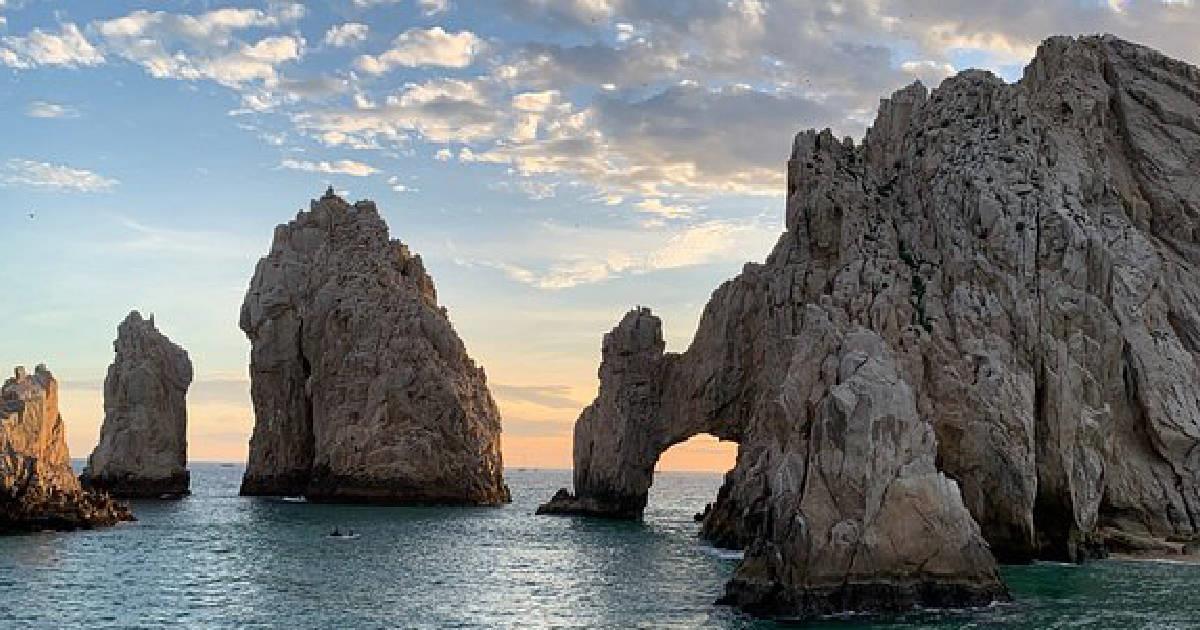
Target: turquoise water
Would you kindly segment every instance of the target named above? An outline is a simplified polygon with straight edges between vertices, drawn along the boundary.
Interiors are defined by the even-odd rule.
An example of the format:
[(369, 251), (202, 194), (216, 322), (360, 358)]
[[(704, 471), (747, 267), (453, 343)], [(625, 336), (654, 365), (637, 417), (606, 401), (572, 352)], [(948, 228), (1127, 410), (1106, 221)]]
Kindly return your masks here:
[[(713, 605), (736, 561), (698, 542), (692, 515), (716, 495), (720, 475), (667, 473), (657, 477), (644, 524), (532, 516), (536, 504), (570, 481), (567, 471), (510, 471), (507, 475), (515, 503), (505, 508), (457, 509), (312, 505), (236, 497), (241, 467), (193, 465), (194, 496), (184, 501), (136, 503), (139, 522), (99, 531), (0, 538), (0, 628), (277, 628), (543, 627), (752, 628), (774, 626)], [(1100, 562), (1081, 567), (1043, 564), (1009, 569), (1005, 572), (1017, 600), (1014, 604), (961, 614), (913, 615), (872, 627), (1179, 628), (1200, 627), (1200, 567), (1150, 563)], [(332, 540), (325, 536), (334, 525), (361, 534), (354, 540)], [(862, 627), (869, 625), (853, 619), (826, 622), (816, 627)]]

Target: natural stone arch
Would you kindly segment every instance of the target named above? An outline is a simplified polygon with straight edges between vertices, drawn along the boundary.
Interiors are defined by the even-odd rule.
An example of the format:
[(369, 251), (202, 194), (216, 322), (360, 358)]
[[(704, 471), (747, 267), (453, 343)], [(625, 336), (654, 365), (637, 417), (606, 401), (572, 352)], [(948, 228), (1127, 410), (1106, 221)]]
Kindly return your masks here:
[(644, 307), (629, 311), (618, 326), (604, 336), (600, 371), (600, 391), (595, 401), (584, 409), (574, 428), (574, 496), (563, 489), (552, 501), (539, 509), (539, 513), (574, 513), (633, 519), (642, 517), (657, 461), (668, 449), (698, 435), (709, 434), (721, 440), (740, 443), (744, 432), (744, 418), (730, 412), (730, 402), (714, 395), (711, 386), (724, 379), (715, 372), (697, 380), (694, 371), (705, 368), (674, 353), (665, 353), (661, 321)]

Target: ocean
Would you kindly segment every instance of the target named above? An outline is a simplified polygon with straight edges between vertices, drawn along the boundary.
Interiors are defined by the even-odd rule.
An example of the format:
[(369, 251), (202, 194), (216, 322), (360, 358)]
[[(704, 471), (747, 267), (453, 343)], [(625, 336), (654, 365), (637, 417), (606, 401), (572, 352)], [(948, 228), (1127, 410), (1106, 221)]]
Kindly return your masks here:
[[(571, 480), (569, 471), (509, 470), (506, 475), (514, 503), (502, 508), (404, 508), (322, 505), (237, 497), (241, 465), (192, 464), (193, 496), (178, 502), (135, 502), (138, 522), (96, 531), (0, 537), (0, 628), (525, 628), (548, 627), (625, 628), (776, 628), (714, 604), (736, 564), (736, 554), (711, 548), (697, 539), (693, 514), (714, 498), (722, 476), (702, 473), (660, 473), (656, 477), (644, 523), (534, 516), (535, 506)], [(833, 619), (809, 627), (1075, 628), (1200, 628), (1200, 565), (1107, 560), (1080, 566), (1048, 564), (1004, 568), (1015, 602), (978, 611), (916, 613), (888, 620)], [(357, 539), (330, 539), (332, 528), (355, 531)]]

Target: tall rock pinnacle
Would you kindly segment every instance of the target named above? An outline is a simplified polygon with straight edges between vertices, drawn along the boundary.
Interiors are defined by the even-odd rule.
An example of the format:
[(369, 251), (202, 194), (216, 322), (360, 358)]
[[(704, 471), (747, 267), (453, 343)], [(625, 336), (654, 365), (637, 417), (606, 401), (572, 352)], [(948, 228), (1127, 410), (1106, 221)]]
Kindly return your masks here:
[(104, 386), (105, 417), (101, 428), (99, 443), (91, 455), (81, 478), (83, 485), (105, 490), (117, 497), (151, 497), (181, 495), (189, 492), (189, 474), (187, 470), (187, 423), (186, 394), (193, 378), (193, 369), (187, 353), (157, 330), (152, 316), (147, 320), (134, 310), (118, 327), (118, 335), (114, 343), (115, 358), (108, 370)]
[(437, 301), (434, 285), (420, 258), (399, 241), (389, 240), (387, 226), (371, 201), (348, 204), (330, 191), (293, 221), (276, 229), (270, 253), (259, 262), (242, 307), (240, 324), (251, 342), (251, 381), (256, 420), (242, 492), (247, 495), (304, 495), (318, 501), (403, 503), (496, 504), (510, 500), (502, 475), (500, 415), (488, 389), (483, 369), (475, 365)]
[(739, 455), (702, 527), (713, 540), (746, 547), (746, 556), (728, 587), (726, 601), (755, 612), (800, 615), (979, 603), (1003, 595), (992, 558), (1085, 560), (1125, 534), (1164, 538), (1200, 533), (1200, 70), (1146, 48), (1108, 36), (1048, 39), (1015, 85), (982, 71), (965, 71), (931, 92), (917, 83), (884, 100), (862, 145), (811, 130), (796, 136), (788, 163), (786, 229), (764, 264), (752, 264), (714, 292), (686, 353), (664, 353), (653, 315), (633, 312), (606, 338), (599, 396), (575, 424), (575, 493), (561, 491), (542, 511), (640, 517), (656, 459), (666, 448), (701, 431), (739, 442)]

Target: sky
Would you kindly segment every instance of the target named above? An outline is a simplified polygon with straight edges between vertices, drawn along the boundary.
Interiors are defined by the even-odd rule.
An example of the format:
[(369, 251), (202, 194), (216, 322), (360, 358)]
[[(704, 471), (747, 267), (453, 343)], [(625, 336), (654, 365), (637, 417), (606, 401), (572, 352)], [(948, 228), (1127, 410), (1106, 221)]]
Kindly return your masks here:
[[(191, 460), (243, 461), (253, 420), (248, 391), (248, 343), (237, 326), (238, 312), (256, 260), (267, 251), (273, 231), (331, 184), (349, 200), (374, 199), (397, 237), (422, 255), (468, 352), (484, 367), (504, 418), (504, 455), (507, 466), (570, 468), (572, 422), (595, 394), (601, 336), (630, 308), (649, 305), (663, 318), (668, 351), (684, 351), (710, 292), (749, 261), (762, 261), (782, 229), (785, 161), (795, 132), (814, 127), (861, 139), (882, 97), (918, 79), (931, 87), (953, 72), (980, 66), (1012, 82), (1048, 35), (1111, 32), (1196, 64), (1200, 59), (1200, 9), (1190, 0), (945, 2), (932, 0), (365, 0), (278, 2), (0, 0), (0, 366), (47, 364), (60, 379), (62, 409), (73, 456), (90, 454), (103, 416), (101, 387), (117, 325), (131, 309), (154, 314), (161, 330), (189, 351), (197, 375), (189, 394), (189, 447)], [(734, 446), (700, 436), (666, 453), (661, 469), (722, 471), (733, 465)]]

